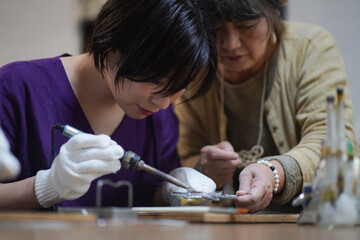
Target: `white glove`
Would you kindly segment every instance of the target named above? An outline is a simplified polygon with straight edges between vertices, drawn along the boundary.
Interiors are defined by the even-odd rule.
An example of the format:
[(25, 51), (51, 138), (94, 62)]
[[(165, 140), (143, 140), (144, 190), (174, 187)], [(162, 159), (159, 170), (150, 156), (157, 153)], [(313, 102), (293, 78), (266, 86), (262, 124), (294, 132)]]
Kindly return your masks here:
[[(184, 167), (180, 167), (170, 172), (170, 175), (180, 180), (190, 186), (191, 191), (208, 193), (216, 191), (216, 185), (214, 181), (208, 177), (196, 170), (192, 168)], [(184, 189), (168, 182), (165, 182), (162, 189), (163, 197), (166, 202), (170, 203), (171, 206), (181, 206), (181, 197), (175, 196), (171, 196), (171, 192), (184, 192), (188, 191)]]
[(19, 175), (21, 167), (19, 161), (14, 157), (10, 151), (10, 147), (8, 142), (4, 134), (0, 128), (0, 180), (10, 180), (15, 178)]
[(58, 155), (54, 160), (50, 169), (46, 170), (42, 170), (37, 173), (35, 180), (35, 190), (37, 198), (41, 206), (45, 208), (49, 207), (63, 200), (72, 200), (80, 197), (87, 192), (93, 180), (103, 175), (117, 172), (121, 167), (119, 159), (123, 156), (124, 150), (107, 135), (95, 135), (83, 133), (71, 137), (69, 141), (62, 146)]

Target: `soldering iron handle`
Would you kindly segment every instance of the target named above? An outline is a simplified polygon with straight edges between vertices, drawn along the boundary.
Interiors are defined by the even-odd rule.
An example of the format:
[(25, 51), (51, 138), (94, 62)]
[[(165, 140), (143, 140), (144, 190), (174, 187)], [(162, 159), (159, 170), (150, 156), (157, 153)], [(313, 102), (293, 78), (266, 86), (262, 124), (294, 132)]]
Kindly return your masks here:
[[(126, 153), (125, 151), (123, 157), (118, 160), (121, 162), (122, 166), (128, 169), (133, 170), (136, 166), (139, 160), (140, 160), (140, 156), (131, 151), (127, 151)], [(55, 126), (55, 127), (61, 131), (63, 135), (69, 138), (70, 138), (80, 133), (82, 133), (83, 132), (69, 125), (62, 125), (57, 123)]]
[(128, 169), (133, 170), (137, 165), (140, 160), (140, 156), (131, 151), (126, 151), (123, 156), (120, 160), (122, 166)]
[(63, 126), (62, 130), (62, 134), (67, 137), (71, 138), (71, 137), (76, 135), (80, 133), (81, 133), (83, 132), (75, 128), (70, 126), (71, 125), (66, 125), (64, 126)]
[[(159, 177), (173, 184), (186, 189), (189, 189), (189, 186), (178, 179), (172, 176), (152, 167), (146, 164), (145, 163), (144, 161), (140, 159), (140, 156), (135, 153), (131, 151), (125, 151), (123, 157), (118, 160), (120, 161), (122, 166), (126, 168), (131, 170), (135, 169), (139, 170), (143, 170), (149, 173)], [(80, 133), (82, 133), (83, 132), (69, 125), (63, 125), (56, 123), (55, 128), (59, 129), (62, 133), (66, 137), (70, 138)]]

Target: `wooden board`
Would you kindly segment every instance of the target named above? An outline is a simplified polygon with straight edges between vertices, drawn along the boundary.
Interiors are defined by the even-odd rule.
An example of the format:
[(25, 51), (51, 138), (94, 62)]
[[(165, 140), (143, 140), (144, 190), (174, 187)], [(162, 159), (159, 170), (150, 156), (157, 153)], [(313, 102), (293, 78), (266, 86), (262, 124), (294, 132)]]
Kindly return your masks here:
[[(239, 213), (238, 209), (234, 208), (200, 207), (191, 206), (193, 207), (152, 207), (134, 208), (132, 209), (137, 215), (139, 219), (169, 219), (182, 220), (191, 222), (214, 223), (296, 223), (298, 219), (298, 214), (263, 213), (259, 214), (249, 214)], [(45, 212), (0, 212), (0, 222), (8, 221), (52, 221), (75, 222), (96, 222), (98, 216), (90, 213), (86, 215), (79, 212), (68, 213), (62, 212), (53, 213)]]
[(204, 213), (198, 214), (200, 213), (190, 214), (168, 214), (164, 213), (160, 214), (156, 213), (155, 214), (149, 213), (140, 213), (138, 218), (145, 219), (168, 219), (181, 220), (193, 222), (216, 223), (296, 223), (299, 216), (292, 214), (233, 214), (211, 213)]
[(85, 215), (81, 213), (59, 213), (51, 212), (53, 213), (47, 212), (0, 212), (0, 221), (28, 221), (26, 220), (33, 221), (61, 221), (82, 222), (96, 222), (97, 217), (95, 214), (91, 214)]
[(237, 210), (234, 208), (223, 208), (201, 207), (149, 207), (147, 208), (133, 208), (138, 214), (139, 218), (146, 219), (170, 219), (183, 220), (193, 222), (221, 223), (296, 223), (299, 215), (295, 214), (265, 213), (257, 214), (251, 214), (237, 213)]

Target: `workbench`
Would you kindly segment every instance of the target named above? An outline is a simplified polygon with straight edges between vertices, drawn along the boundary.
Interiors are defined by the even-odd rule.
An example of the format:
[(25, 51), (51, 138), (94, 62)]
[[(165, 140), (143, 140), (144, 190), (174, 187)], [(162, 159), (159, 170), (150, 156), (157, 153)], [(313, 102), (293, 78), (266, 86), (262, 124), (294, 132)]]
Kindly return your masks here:
[(226, 220), (220, 220), (225, 216), (214, 218), (214, 213), (209, 213), (211, 221), (199, 218), (199, 212), (193, 215), (198, 217), (189, 216), (190, 221), (179, 220), (168, 215), (169, 219), (162, 217), (160, 213), (154, 214), (152, 218), (150, 213), (144, 214), (140, 214), (135, 218), (130, 218), (107, 220), (103, 222), (93, 214), (84, 215), (76, 213), (71, 214), (61, 213), (17, 212), (0, 212), (0, 240), (53, 240), (64, 239), (68, 240), (119, 239), (163, 240), (182, 240), (186, 239), (197, 240), (217, 240), (242, 239), (246, 240), (257, 239), (290, 240), (294, 239), (315, 240), (329, 240), (333, 239), (354, 240), (360, 239), (360, 227), (328, 229), (322, 228), (312, 225), (304, 225), (296, 223), (294, 216), (284, 217), (284, 215), (279, 215), (279, 219), (269, 217), (271, 224), (264, 221), (260, 223), (254, 222), (254, 220), (261, 218), (261, 214), (249, 216), (249, 222), (245, 222), (246, 216), (239, 217), (236, 219), (243, 219), (240, 222), (233, 218)]

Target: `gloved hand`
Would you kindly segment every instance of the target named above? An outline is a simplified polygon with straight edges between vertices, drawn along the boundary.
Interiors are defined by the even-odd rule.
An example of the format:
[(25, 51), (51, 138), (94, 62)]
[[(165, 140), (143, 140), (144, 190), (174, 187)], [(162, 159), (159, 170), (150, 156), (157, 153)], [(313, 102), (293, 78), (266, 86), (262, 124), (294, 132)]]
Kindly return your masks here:
[[(216, 191), (216, 185), (214, 181), (208, 177), (196, 170), (192, 168), (185, 167), (177, 168), (170, 172), (170, 175), (180, 180), (189, 185), (192, 191), (197, 192), (202, 192), (207, 193)], [(162, 191), (163, 197), (166, 202), (170, 203), (171, 206), (181, 206), (181, 197), (171, 196), (171, 192), (185, 192), (188, 191), (171, 183), (165, 182), (163, 186)]]
[(14, 157), (10, 151), (10, 147), (8, 142), (4, 134), (0, 128), (0, 180), (10, 180), (16, 178), (20, 172), (20, 164), (18, 160)]
[(124, 154), (124, 150), (107, 135), (95, 135), (83, 133), (71, 137), (69, 141), (62, 146), (58, 155), (54, 160), (50, 169), (46, 170), (42, 170), (37, 173), (35, 180), (35, 190), (37, 198), (41, 206), (45, 208), (49, 207), (63, 200), (71, 200), (79, 198), (88, 191), (91, 182), (95, 179), (103, 175), (116, 172), (121, 168), (121, 164), (119, 160)]

